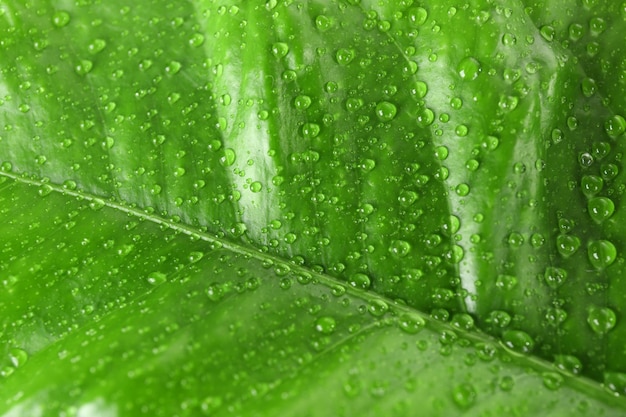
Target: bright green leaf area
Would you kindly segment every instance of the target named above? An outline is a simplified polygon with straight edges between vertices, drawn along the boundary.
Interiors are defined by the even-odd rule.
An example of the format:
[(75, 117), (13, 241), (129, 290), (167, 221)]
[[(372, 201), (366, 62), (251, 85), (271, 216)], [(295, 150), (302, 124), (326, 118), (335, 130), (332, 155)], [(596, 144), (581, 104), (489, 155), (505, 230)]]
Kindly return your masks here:
[(620, 203), (626, 186), (622, 161), (626, 128), (626, 3), (595, 1), (430, 1), (312, 0), (150, 2), (6, 0), (0, 8), (0, 416), (407, 416), (552, 416), (624, 416), (626, 387), (626, 212)]

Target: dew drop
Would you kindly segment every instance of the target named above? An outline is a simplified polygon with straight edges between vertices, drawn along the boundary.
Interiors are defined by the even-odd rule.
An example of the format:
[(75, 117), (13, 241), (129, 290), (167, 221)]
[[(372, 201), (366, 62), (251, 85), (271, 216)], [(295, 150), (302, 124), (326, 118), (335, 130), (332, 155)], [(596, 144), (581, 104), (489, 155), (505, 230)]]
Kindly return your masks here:
[(476, 391), (473, 385), (469, 383), (464, 383), (455, 386), (452, 391), (452, 398), (455, 404), (460, 408), (464, 410), (468, 409), (475, 404), (477, 396)]
[(428, 15), (427, 10), (421, 7), (416, 7), (410, 9), (407, 14), (410, 23), (414, 26), (420, 26), (424, 24), (427, 19)]
[(167, 278), (166, 274), (159, 272), (153, 272), (149, 274), (148, 273), (147, 279), (148, 283), (152, 285), (158, 285), (162, 284), (166, 282)]
[(306, 95), (300, 95), (295, 98), (294, 103), (295, 108), (299, 110), (305, 110), (311, 106), (312, 102), (312, 101), (310, 97)]
[(52, 23), (57, 27), (63, 27), (70, 23), (71, 18), (69, 14), (67, 12), (63, 11), (58, 11), (53, 14), (52, 19)]
[(407, 242), (403, 240), (392, 240), (389, 247), (389, 251), (394, 257), (401, 258), (406, 257), (410, 253), (411, 249), (411, 245)]
[(336, 320), (332, 317), (328, 316), (324, 316), (317, 319), (315, 323), (315, 330), (323, 334), (331, 334), (335, 332), (336, 328)]
[(557, 247), (557, 251), (565, 258), (567, 258), (574, 254), (578, 250), (580, 246), (580, 240), (578, 237), (570, 235), (560, 234), (556, 239)]
[(189, 44), (193, 47), (197, 47), (201, 46), (204, 42), (205, 38), (203, 34), (197, 33), (196, 33), (192, 35), (192, 36), (189, 40)]
[(385, 301), (381, 300), (374, 300), (370, 301), (368, 306), (368, 310), (370, 314), (376, 317), (380, 317), (384, 315), (389, 309), (388, 305)]
[(339, 64), (344, 66), (350, 64), (353, 60), (355, 57), (355, 52), (353, 49), (341, 48), (339, 49), (338, 49), (335, 56), (338, 63)]
[(567, 272), (561, 268), (548, 266), (544, 273), (544, 279), (546, 283), (550, 288), (554, 289), (558, 288), (564, 284), (567, 278)]
[(479, 61), (472, 57), (467, 57), (462, 59), (457, 68), (457, 71), (461, 78), (465, 80), (472, 80), (476, 79), (479, 75), (481, 71), (481, 65)]
[(435, 117), (434, 113), (431, 109), (427, 108), (423, 108), (418, 114), (416, 118), (417, 123), (420, 127), (424, 128), (431, 125), (433, 122)]
[(599, 224), (611, 217), (614, 214), (615, 206), (612, 200), (606, 197), (592, 197), (588, 202), (588, 212), (593, 221)]
[(261, 183), (259, 181), (255, 181), (250, 184), (250, 190), (255, 193), (257, 193), (261, 191), (263, 187)]
[(588, 197), (593, 196), (600, 192), (603, 188), (604, 182), (602, 178), (598, 176), (592, 175), (586, 175), (582, 177), (581, 183), (581, 187), (584, 194)]
[(277, 42), (272, 45), (271, 50), (272, 54), (277, 58), (279, 59), (284, 57), (288, 54), (289, 50), (289, 46), (286, 43), (282, 42)]
[(28, 354), (25, 350), (17, 348), (11, 348), (8, 353), (9, 359), (14, 368), (18, 368), (25, 364), (28, 359)]
[(607, 307), (593, 307), (588, 310), (587, 322), (591, 328), (596, 334), (600, 335), (604, 335), (608, 333), (608, 332), (615, 327), (617, 320), (615, 312), (611, 309)]
[(371, 282), (370, 277), (362, 273), (357, 273), (352, 275), (349, 279), (349, 284), (354, 287), (356, 288), (365, 289), (369, 289)]
[(505, 346), (515, 351), (522, 353), (530, 353), (534, 348), (535, 343), (532, 337), (523, 331), (517, 330), (509, 330), (504, 332), (502, 336), (502, 340)]
[(315, 22), (316, 28), (322, 32), (326, 31), (332, 27), (332, 20), (326, 16), (324, 15), (320, 15), (316, 17)]
[(382, 101), (377, 104), (376, 109), (376, 114), (379, 119), (384, 122), (388, 122), (395, 118), (397, 113), (397, 109), (395, 105), (386, 101)]
[(614, 115), (606, 121), (604, 126), (605, 130), (609, 137), (616, 138), (622, 134), (626, 131), (626, 120), (620, 115)]
[(407, 314), (405, 314), (400, 317), (398, 322), (400, 329), (406, 333), (411, 334), (415, 334), (419, 332), (425, 325), (425, 320), (419, 316), (415, 316)]
[(428, 87), (426, 83), (422, 81), (417, 81), (413, 84), (415, 85), (410, 89), (410, 93), (419, 99), (425, 97), (428, 91)]
[(615, 260), (617, 255), (617, 251), (613, 243), (607, 240), (597, 240), (589, 243), (588, 248), (588, 258), (593, 267), (599, 270), (601, 270), (611, 265)]
[(84, 60), (80, 60), (78, 64), (76, 65), (74, 69), (77, 74), (83, 76), (89, 73), (93, 68), (93, 63), (92, 61), (83, 59)]
[(320, 132), (320, 127), (318, 124), (314, 123), (305, 123), (302, 127), (302, 134), (304, 138), (310, 139), (314, 138), (318, 136)]
[(224, 151), (223, 155), (220, 159), (220, 163), (225, 167), (232, 166), (236, 160), (236, 156), (235, 151), (231, 148), (225, 148)]

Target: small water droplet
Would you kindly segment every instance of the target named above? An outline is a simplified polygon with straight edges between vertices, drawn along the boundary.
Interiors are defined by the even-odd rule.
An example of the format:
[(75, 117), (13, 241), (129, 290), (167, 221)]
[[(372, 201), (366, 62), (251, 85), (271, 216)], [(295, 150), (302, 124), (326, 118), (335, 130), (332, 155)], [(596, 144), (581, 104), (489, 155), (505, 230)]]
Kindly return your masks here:
[(614, 214), (615, 206), (612, 200), (606, 197), (592, 197), (588, 202), (588, 212), (593, 221), (599, 224), (611, 217)]
[(203, 34), (197, 33), (196, 33), (192, 35), (192, 36), (189, 40), (189, 44), (193, 47), (197, 47), (201, 46), (204, 42), (205, 38)]
[(415, 334), (419, 332), (425, 325), (425, 321), (422, 317), (407, 314), (403, 314), (399, 319), (398, 323), (401, 330), (409, 334)]
[(8, 353), (9, 359), (13, 367), (18, 368), (25, 364), (27, 362), (29, 355), (25, 350), (18, 348), (11, 348)]
[(153, 272), (149, 274), (148, 273), (147, 279), (148, 283), (152, 285), (159, 285), (164, 283), (167, 279), (167, 275), (163, 273), (159, 272)]

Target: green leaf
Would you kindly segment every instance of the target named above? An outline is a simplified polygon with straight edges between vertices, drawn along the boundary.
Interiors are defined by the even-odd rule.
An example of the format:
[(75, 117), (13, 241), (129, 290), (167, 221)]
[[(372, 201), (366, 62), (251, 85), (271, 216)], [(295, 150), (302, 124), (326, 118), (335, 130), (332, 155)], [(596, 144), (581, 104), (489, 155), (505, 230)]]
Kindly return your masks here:
[(625, 129), (623, 36), (626, 16), (624, 6), (569, 2), (532, 4), (479, 1), (463, 6), (449, 2), (295, 1), (225, 4), (212, 1), (128, 3), (88, 1), (55, 5), (35, 0), (0, 4), (0, 169), (1, 244), (0, 415), (239, 415), (406, 415), (417, 409), (427, 415), (622, 415), (626, 409), (626, 359), (623, 353), (624, 263), (622, 145)]

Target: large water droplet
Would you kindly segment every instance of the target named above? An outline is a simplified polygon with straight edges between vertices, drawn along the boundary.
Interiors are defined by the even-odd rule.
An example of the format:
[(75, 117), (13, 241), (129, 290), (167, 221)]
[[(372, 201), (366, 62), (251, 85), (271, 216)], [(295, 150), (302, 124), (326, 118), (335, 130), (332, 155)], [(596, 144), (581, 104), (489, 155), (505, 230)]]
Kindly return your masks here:
[(396, 117), (397, 109), (395, 105), (386, 101), (382, 101), (377, 104), (376, 109), (376, 115), (381, 121), (386, 122), (391, 120)]
[(509, 330), (504, 332), (502, 336), (502, 340), (505, 346), (509, 348), (518, 352), (525, 353), (530, 353), (534, 348), (535, 343), (532, 337), (523, 331), (517, 330)]
[(611, 265), (615, 260), (617, 255), (617, 251), (614, 244), (607, 240), (597, 240), (589, 243), (588, 248), (588, 257), (591, 264), (597, 269), (603, 269)]
[(332, 317), (328, 316), (324, 316), (317, 319), (315, 323), (315, 330), (323, 334), (332, 334), (336, 329), (336, 320)]
[(615, 206), (612, 200), (608, 198), (604, 197), (593, 197), (588, 202), (588, 212), (593, 221), (599, 224), (611, 217), (615, 210)]
[(620, 115), (614, 115), (608, 119), (605, 123), (605, 129), (608, 135), (612, 138), (616, 138), (622, 134), (626, 131), (626, 120)]
[(457, 68), (457, 70), (462, 79), (467, 80), (473, 80), (477, 78), (481, 71), (481, 65), (479, 61), (472, 57), (467, 57), (462, 59)]
[(563, 285), (567, 278), (567, 273), (564, 269), (556, 267), (547, 267), (544, 274), (544, 279), (547, 285), (551, 288), (556, 289)]
[(475, 389), (473, 385), (469, 383), (465, 383), (454, 386), (452, 393), (452, 398), (455, 404), (460, 408), (465, 410), (471, 407), (476, 401), (477, 394)]
[(615, 327), (617, 320), (615, 312), (611, 309), (607, 307), (593, 307), (589, 309), (587, 320), (589, 325), (594, 332), (599, 335), (606, 335), (609, 331)]

